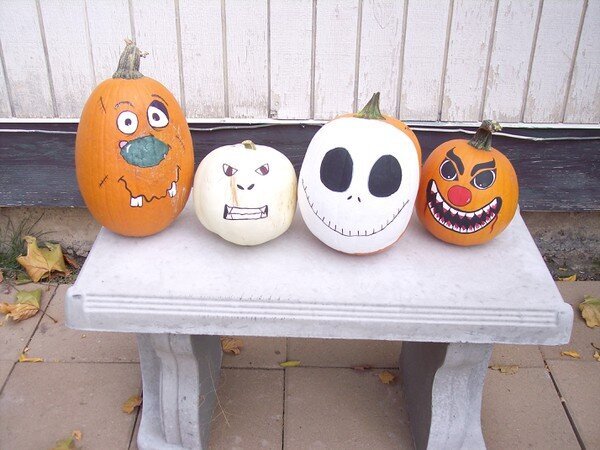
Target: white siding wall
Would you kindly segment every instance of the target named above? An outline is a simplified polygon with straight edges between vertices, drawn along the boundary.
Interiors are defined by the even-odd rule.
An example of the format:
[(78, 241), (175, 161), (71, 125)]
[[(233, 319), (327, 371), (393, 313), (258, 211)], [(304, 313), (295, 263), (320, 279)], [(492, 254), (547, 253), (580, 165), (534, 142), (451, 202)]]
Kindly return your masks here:
[(142, 62), (142, 72), (164, 83), (181, 102), (189, 118), (326, 119), (360, 108), (374, 91), (382, 91), (382, 110), (404, 120), (474, 122), (490, 117), (508, 123), (596, 124), (600, 122), (600, 0), (101, 0), (0, 0), (0, 118), (76, 118), (92, 88), (112, 74), (125, 38), (132, 36), (148, 55)]

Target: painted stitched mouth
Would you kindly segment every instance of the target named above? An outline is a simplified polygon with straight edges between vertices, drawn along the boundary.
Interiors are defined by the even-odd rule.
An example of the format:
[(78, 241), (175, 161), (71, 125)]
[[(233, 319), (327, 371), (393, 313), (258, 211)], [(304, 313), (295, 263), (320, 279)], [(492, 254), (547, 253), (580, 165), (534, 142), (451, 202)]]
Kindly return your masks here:
[(353, 230), (345, 229), (330, 221), (324, 216), (318, 214), (318, 210), (315, 209), (314, 202), (311, 203), (310, 197), (307, 191), (307, 186), (302, 178), (302, 184), (308, 204), (315, 215), (331, 230), (341, 235), (349, 237), (358, 237), (371, 236), (380, 232), (387, 228), (399, 215), (408, 203), (407, 199), (402, 206), (395, 211), (391, 217), (387, 220), (385, 224), (380, 224), (380, 226), (372, 228), (371, 230)]
[(427, 190), (427, 206), (435, 220), (446, 228), (459, 233), (468, 234), (476, 232), (481, 230), (494, 221), (497, 217), (502, 205), (502, 199), (499, 197), (494, 198), (491, 202), (476, 211), (471, 212), (460, 210), (450, 206), (441, 195), (434, 180), (430, 180)]
[(237, 207), (224, 204), (223, 218), (227, 220), (256, 220), (266, 218), (268, 217), (268, 205), (256, 208), (249, 208)]
[(150, 202), (154, 200), (161, 199), (167, 197), (173, 198), (177, 193), (177, 185), (179, 181), (180, 171), (180, 167), (176, 165), (176, 174), (175, 178), (171, 183), (168, 188), (165, 189), (165, 194), (161, 196), (154, 196), (154, 195), (149, 198), (143, 194), (138, 196), (134, 196), (134, 194), (128, 186), (127, 182), (123, 176), (120, 177), (118, 181), (123, 183), (125, 188), (130, 194), (130, 207), (142, 207), (144, 202)]

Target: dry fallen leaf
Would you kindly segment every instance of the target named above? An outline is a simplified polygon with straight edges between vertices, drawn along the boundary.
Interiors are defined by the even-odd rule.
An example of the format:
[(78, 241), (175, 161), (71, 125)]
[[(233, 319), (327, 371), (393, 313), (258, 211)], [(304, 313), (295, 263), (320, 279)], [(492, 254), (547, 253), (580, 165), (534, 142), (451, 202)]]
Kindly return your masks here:
[(38, 248), (36, 237), (27, 236), (24, 238), (27, 243), (27, 252), (26, 256), (21, 256), (17, 257), (17, 261), (25, 270), (29, 276), (34, 282), (38, 282), (40, 279), (48, 277), (53, 272), (61, 272), (66, 275), (67, 271), (63, 255), (60, 245), (56, 244), (46, 243), (46, 248)]
[(31, 317), (37, 314), (40, 309), (40, 305), (42, 290), (40, 289), (29, 291), (23, 290), (17, 292), (15, 303), (10, 304), (5, 302), (0, 303), (0, 313), (5, 314), (7, 319), (10, 318), (17, 322)]
[(573, 282), (577, 280), (577, 278), (576, 274), (572, 274), (574, 275), (563, 277), (558, 277), (558, 280), (561, 281)]
[(600, 362), (600, 352), (597, 350), (595, 351), (593, 356), (596, 361)]
[(600, 327), (600, 298), (597, 298), (587, 295), (584, 296), (584, 301), (578, 305), (581, 312), (582, 318), (586, 321), (586, 325), (591, 328)]
[(21, 272), (19, 272), (16, 277), (15, 282), (16, 285), (20, 285), (27, 284), (32, 282), (31, 278), (25, 273)]
[(29, 357), (24, 353), (22, 353), (19, 357), (18, 361), (21, 362), (29, 362), (33, 363), (42, 362), (45, 360), (43, 358), (35, 357)]
[(73, 438), (79, 441), (80, 440), (82, 439), (82, 432), (79, 430), (73, 430), (72, 435)]
[(229, 353), (235, 355), (239, 355), (243, 346), (243, 342), (241, 339), (237, 338), (225, 337), (221, 337), (221, 345), (223, 353)]
[(501, 373), (508, 374), (512, 375), (517, 373), (519, 369), (519, 365), (493, 365), (488, 367), (491, 368), (489, 369), (500, 371)]
[(80, 268), (80, 264), (71, 256), (67, 254), (63, 254), (64, 259), (66, 262), (68, 264), (75, 269), (79, 269)]
[(122, 407), (122, 411), (128, 414), (131, 414), (135, 409), (135, 408), (140, 406), (142, 402), (142, 398), (138, 395), (132, 395), (128, 400), (123, 403)]
[(289, 360), (291, 361), (287, 361), (279, 363), (280, 366), (285, 368), (290, 367), (296, 367), (300, 366), (301, 362), (302, 361), (296, 360)]
[(2, 270), (0, 270), (0, 283), (2, 283), (4, 279)]
[(561, 354), (563, 356), (568, 356), (575, 359), (579, 359), (581, 358), (580, 354), (576, 351), (562, 351)]
[(390, 384), (395, 380), (396, 376), (388, 371), (383, 371), (378, 375), (381, 382), (385, 384)]
[(75, 437), (71, 436), (67, 438), (56, 442), (55, 446), (50, 450), (74, 450), (78, 447), (75, 446)]

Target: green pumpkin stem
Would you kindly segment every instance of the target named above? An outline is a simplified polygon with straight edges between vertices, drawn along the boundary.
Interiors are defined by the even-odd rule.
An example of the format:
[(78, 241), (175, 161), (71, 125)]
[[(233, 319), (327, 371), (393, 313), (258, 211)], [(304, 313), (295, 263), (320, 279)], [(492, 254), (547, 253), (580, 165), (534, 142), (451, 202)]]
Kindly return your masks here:
[(492, 138), (492, 134), (497, 131), (500, 131), (502, 128), (499, 123), (493, 120), (488, 120), (483, 121), (481, 125), (473, 137), (469, 142), (471, 146), (477, 149), (488, 151), (491, 149)]
[(117, 69), (111, 78), (132, 79), (138, 79), (144, 76), (139, 72), (140, 62), (140, 58), (144, 57), (149, 53), (140, 51), (133, 41), (126, 39), (126, 46), (120, 57)]
[(380, 96), (380, 92), (376, 92), (369, 101), (364, 107), (364, 108), (357, 113), (354, 114), (354, 117), (361, 118), (379, 120), (385, 120), (385, 118), (380, 111), (379, 104)]
[(252, 150), (256, 150), (256, 146), (253, 141), (250, 140), (246, 140), (242, 142), (242, 145), (247, 149)]

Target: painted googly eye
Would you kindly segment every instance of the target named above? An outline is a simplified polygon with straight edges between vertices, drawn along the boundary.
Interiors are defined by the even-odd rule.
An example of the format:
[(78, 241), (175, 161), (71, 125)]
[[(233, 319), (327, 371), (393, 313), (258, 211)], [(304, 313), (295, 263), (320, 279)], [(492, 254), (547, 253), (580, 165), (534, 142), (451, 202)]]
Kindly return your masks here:
[(264, 164), (255, 170), (256, 173), (263, 176), (268, 174), (269, 172), (269, 166), (268, 164)]
[(155, 99), (148, 108), (147, 113), (148, 120), (150, 124), (153, 128), (163, 128), (169, 124), (169, 118), (168, 111), (165, 105), (161, 102)]
[(458, 175), (455, 167), (453, 163), (449, 159), (445, 159), (440, 166), (439, 170), (440, 174), (445, 180), (452, 181), (457, 179)]
[(237, 171), (237, 169), (227, 164), (223, 164), (223, 166), (222, 166), (224, 174), (229, 177), (233, 176)]
[(123, 133), (128, 135), (132, 134), (137, 130), (138, 124), (138, 118), (136, 114), (131, 111), (124, 111), (119, 114), (117, 121), (117, 126), (119, 130)]
[(483, 190), (489, 188), (494, 182), (496, 178), (496, 170), (485, 170), (480, 172), (471, 180), (471, 184), (478, 189)]

